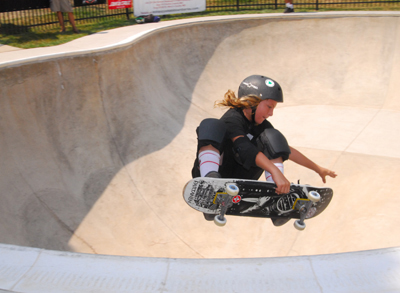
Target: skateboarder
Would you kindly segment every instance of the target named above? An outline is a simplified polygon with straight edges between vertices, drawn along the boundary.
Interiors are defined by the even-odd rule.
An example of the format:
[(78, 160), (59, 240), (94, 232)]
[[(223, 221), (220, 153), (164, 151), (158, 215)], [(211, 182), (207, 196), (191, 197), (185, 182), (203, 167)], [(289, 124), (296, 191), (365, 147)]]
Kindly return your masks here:
[[(264, 171), (267, 181), (273, 182), (277, 185), (276, 192), (281, 194), (288, 193), (290, 189), (290, 183), (283, 174), (284, 172), (283, 162), (288, 159), (294, 162), (317, 172), (325, 184), (327, 176), (336, 177), (335, 172), (319, 166), (288, 144), (286, 138), (266, 119), (272, 115), (277, 103), (283, 103), (283, 93), (279, 84), (271, 78), (258, 75), (252, 75), (243, 80), (239, 87), (238, 96), (231, 90), (227, 91), (222, 101), (216, 102), (216, 106), (224, 106), (230, 108), (220, 119), (204, 119), (196, 130), (198, 139), (197, 154), (192, 171), (192, 177), (206, 177), (252, 179), (257, 181)], [(272, 220), (276, 226), (281, 225), (288, 222), (281, 219)], [(205, 214), (206, 220), (213, 220), (214, 216)]]

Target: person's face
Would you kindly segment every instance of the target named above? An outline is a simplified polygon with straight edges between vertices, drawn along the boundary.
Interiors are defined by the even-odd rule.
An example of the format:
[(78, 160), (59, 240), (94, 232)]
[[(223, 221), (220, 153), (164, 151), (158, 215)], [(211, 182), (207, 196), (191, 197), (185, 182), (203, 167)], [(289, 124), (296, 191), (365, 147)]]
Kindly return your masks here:
[(261, 101), (256, 110), (255, 115), (255, 122), (256, 124), (260, 124), (266, 119), (272, 116), (273, 116), (273, 112), (277, 104), (277, 102), (273, 100), (269, 99)]

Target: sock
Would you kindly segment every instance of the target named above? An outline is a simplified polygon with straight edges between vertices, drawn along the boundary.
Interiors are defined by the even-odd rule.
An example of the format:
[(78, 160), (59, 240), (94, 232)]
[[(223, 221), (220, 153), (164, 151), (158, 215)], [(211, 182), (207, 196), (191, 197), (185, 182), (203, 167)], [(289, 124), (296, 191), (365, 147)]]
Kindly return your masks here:
[[(270, 182), (275, 183), (273, 179), (272, 180), (272, 175), (267, 171), (265, 171), (265, 177), (267, 182)], [(274, 163), (274, 164), (282, 173), (283, 175), (284, 173), (284, 167), (283, 163)]]
[(200, 173), (201, 177), (205, 177), (209, 172), (214, 171), (218, 172), (219, 168), (220, 160), (220, 154), (214, 151), (206, 150), (208, 151), (204, 151), (200, 152), (198, 156), (200, 168)]

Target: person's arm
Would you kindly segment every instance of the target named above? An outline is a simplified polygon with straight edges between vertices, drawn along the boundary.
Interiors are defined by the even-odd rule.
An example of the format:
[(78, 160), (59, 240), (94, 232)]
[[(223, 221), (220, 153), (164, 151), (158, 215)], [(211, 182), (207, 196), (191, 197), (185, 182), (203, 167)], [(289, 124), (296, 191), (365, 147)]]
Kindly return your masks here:
[(334, 178), (338, 175), (335, 172), (320, 166), (315, 163), (308, 158), (299, 151), (292, 147), (290, 147), (291, 151), (291, 153), (288, 159), (298, 164), (314, 171), (319, 174), (319, 175), (322, 179), (323, 182), (326, 183), (326, 176), (330, 176), (330, 177)]
[(290, 183), (287, 179), (277, 167), (261, 152), (259, 152), (256, 157), (255, 161), (256, 165), (264, 170), (268, 171), (272, 176), (272, 178), (277, 186), (276, 190), (276, 193), (281, 194), (289, 193), (290, 189)]
[[(276, 191), (279, 194), (284, 193), (288, 193), (290, 190), (290, 183), (278, 168), (261, 152), (258, 151), (255, 146), (253, 146), (248, 140), (248, 144), (254, 148), (254, 153), (251, 147), (249, 150), (252, 150), (254, 158), (252, 159), (256, 166), (260, 167), (260, 168), (269, 172), (272, 176), (272, 178), (277, 186)], [(235, 143), (240, 137), (241, 139), (245, 136), (239, 135), (231, 139)], [(241, 148), (243, 153), (243, 148)]]

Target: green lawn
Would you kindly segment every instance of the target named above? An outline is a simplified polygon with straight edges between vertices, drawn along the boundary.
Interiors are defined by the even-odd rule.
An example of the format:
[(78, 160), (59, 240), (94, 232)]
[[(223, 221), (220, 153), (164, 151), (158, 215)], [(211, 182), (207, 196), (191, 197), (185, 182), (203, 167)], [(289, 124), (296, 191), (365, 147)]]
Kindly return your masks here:
[[(118, 19), (112, 19), (98, 20), (97, 22), (83, 23), (77, 21), (77, 26), (81, 33), (77, 34), (73, 33), (70, 25), (66, 22), (66, 33), (59, 33), (60, 28), (57, 26), (50, 28), (45, 31), (29, 31), (25, 33), (12, 35), (2, 33), (0, 29), (0, 43), (6, 45), (22, 48), (29, 48), (53, 46), (69, 42), (75, 39), (102, 31), (130, 25), (136, 25), (133, 15), (129, 21), (123, 16)], [(221, 15), (245, 14), (266, 13), (281, 13), (284, 9), (271, 10), (273, 9), (267, 9), (265, 10), (227, 11), (219, 12), (208, 12), (174, 15), (163, 17), (161, 21), (177, 19)], [(391, 10), (396, 11), (400, 10), (400, 5), (395, 6), (373, 7), (366, 9), (359, 8), (355, 9), (320, 9), (319, 12), (326, 11), (333, 11), (344, 10), (349, 11), (362, 10), (387, 11)], [(297, 12), (316, 12), (316, 10), (310, 9), (302, 9), (295, 8)]]

